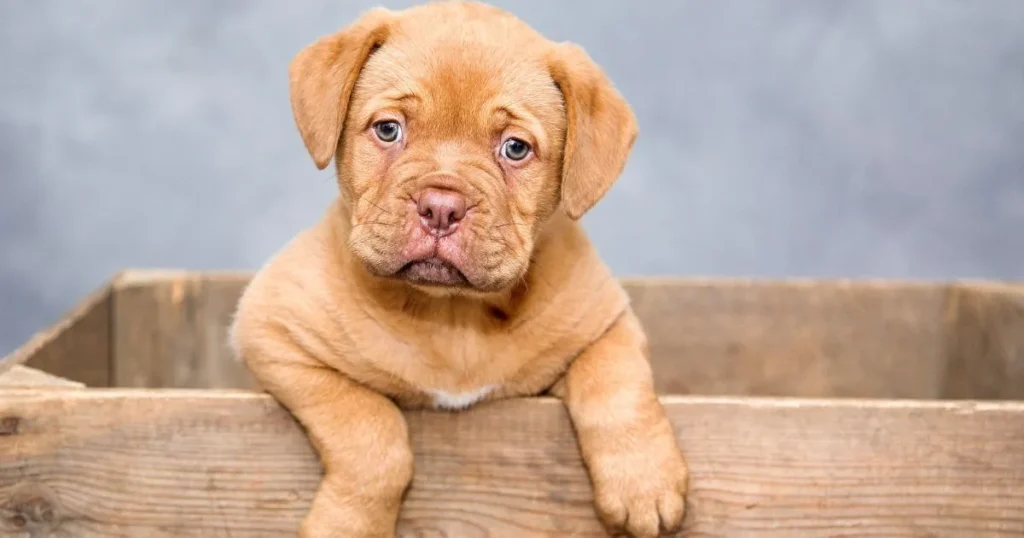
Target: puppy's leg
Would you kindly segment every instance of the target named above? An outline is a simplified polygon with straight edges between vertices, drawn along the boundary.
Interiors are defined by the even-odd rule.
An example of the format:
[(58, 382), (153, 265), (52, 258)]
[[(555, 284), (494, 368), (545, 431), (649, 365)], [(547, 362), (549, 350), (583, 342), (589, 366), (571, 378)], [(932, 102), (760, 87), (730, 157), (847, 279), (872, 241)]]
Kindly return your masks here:
[(267, 391), (292, 413), (303, 426), (324, 467), (325, 475), (299, 532), (301, 538), (339, 537), (368, 538), (390, 538), (394, 536), (402, 496), (412, 477), (413, 459), (404, 417), (394, 403), (382, 395), (357, 384), (333, 369), (310, 364), (267, 362), (248, 360), (254, 373)]
[(637, 538), (657, 537), (661, 531), (675, 532), (680, 528), (684, 513), (684, 497), (688, 484), (688, 471), (671, 426), (654, 391), (652, 374), (647, 357), (646, 338), (633, 313), (628, 311), (606, 333), (579, 356), (551, 392), (564, 400), (577, 434), (582, 455), (589, 472), (594, 490), (596, 510), (604, 523), (614, 531), (625, 531)]

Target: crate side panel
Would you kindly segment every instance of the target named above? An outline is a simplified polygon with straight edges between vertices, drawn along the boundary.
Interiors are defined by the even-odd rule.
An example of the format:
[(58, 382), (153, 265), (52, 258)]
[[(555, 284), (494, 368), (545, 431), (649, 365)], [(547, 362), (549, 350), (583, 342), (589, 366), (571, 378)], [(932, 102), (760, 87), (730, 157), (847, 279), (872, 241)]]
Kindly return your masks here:
[(740, 395), (832, 397), (931, 398), (940, 395), (945, 362), (943, 333), (948, 291), (942, 286), (828, 282), (712, 281), (702, 283), (694, 281), (685, 285), (639, 282), (630, 287), (633, 305), (649, 336), (652, 362), (658, 391), (663, 394)]
[[(691, 536), (823, 537), (854, 528), (858, 536), (1020, 536), (1024, 531), (1024, 406), (1011, 404), (946, 404), (875, 402), (668, 398), (663, 401), (691, 466), (692, 476), (686, 529)], [(321, 477), (321, 469), (303, 433), (287, 413), (266, 396), (194, 391), (103, 391), (16, 392), (3, 397), (5, 434), (0, 439), (0, 526), (43, 534), (57, 527), (68, 536), (293, 536)], [(400, 517), (401, 536), (605, 536), (593, 514), (591, 489), (563, 405), (552, 399), (500, 401), (462, 413), (411, 412), (406, 414), (417, 461), (414, 480)]]
[[(946, 288), (939, 286), (827, 282), (795, 283), (791, 282), (678, 279), (665, 282), (631, 279), (623, 282), (649, 337), (657, 390), (663, 394), (756, 395), (890, 397), (932, 398), (940, 395), (945, 369), (944, 320), (948, 312)], [(213, 277), (200, 273), (160, 273), (155, 279), (137, 278), (118, 291), (115, 339), (116, 378), (120, 386), (250, 388), (255, 384), (227, 346), (227, 324), (248, 277)]]
[(136, 278), (124, 282), (114, 290), (114, 380), (118, 387), (183, 388), (256, 388), (255, 382), (243, 364), (235, 359), (228, 340), (230, 326), (238, 299), (249, 279), (208, 277), (200, 273), (176, 275), (148, 280)]
[(1024, 399), (1024, 285), (963, 285), (954, 289), (955, 307), (950, 318), (947, 332), (948, 368), (946, 372), (942, 396), (946, 398), (995, 399)]

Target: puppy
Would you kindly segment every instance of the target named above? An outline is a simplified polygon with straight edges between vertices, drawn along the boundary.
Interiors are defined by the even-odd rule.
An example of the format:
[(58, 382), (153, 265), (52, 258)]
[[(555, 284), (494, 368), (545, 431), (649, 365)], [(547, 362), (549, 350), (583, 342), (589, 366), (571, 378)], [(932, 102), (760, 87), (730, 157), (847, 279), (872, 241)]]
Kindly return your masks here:
[(258, 380), (303, 425), (323, 464), (325, 475), (299, 531), (302, 537), (394, 537), (401, 500), (413, 474), (413, 458), (401, 408), (463, 409), (488, 400), (544, 394), (560, 397), (567, 406), (592, 483), (597, 514), (610, 530), (646, 538), (681, 527), (688, 472), (670, 424), (655, 395), (644, 335), (624, 293), (576, 221), (604, 195), (622, 171), (638, 130), (628, 104), (584, 51), (574, 45), (551, 43), (512, 15), (475, 2), (443, 1), (398, 11), (374, 9), (340, 32), (320, 39), (300, 52), (289, 67), (291, 104), (298, 131), (316, 167), (324, 169), (334, 160), (339, 194), (318, 222), (295, 238), (255, 275), (239, 302), (232, 333), (234, 349)]

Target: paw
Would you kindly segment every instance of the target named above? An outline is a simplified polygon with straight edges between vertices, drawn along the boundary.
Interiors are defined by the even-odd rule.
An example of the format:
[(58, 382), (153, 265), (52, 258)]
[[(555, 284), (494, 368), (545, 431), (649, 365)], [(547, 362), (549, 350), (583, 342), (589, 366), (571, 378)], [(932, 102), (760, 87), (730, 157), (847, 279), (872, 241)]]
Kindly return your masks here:
[(654, 538), (680, 531), (685, 513), (685, 497), (688, 486), (688, 472), (685, 460), (672, 439), (647, 448), (603, 454), (599, 453), (592, 455), (589, 465), (594, 486), (595, 508), (602, 521), (612, 533), (624, 533), (634, 538)]

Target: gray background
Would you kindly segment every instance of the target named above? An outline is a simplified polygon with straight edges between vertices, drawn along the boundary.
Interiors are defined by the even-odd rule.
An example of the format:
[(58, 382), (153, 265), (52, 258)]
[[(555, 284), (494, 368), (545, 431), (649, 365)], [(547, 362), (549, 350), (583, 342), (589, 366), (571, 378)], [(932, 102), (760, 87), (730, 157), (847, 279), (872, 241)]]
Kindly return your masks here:
[[(1024, 0), (754, 0), (648, 1), (521, 0), (500, 2), (553, 39), (578, 41), (609, 72), (640, 116), (641, 136), (622, 180), (584, 223), (617, 274), (1024, 279)], [(374, 2), (247, 0), (115, 1), (37, 0), (0, 4), (0, 354), (12, 349), (122, 267), (254, 269), (300, 229), (316, 220), (335, 191), (329, 172), (316, 172), (295, 132), (287, 99), (286, 64), (302, 45), (347, 23)], [(394, 8), (409, 2), (382, 2)]]

